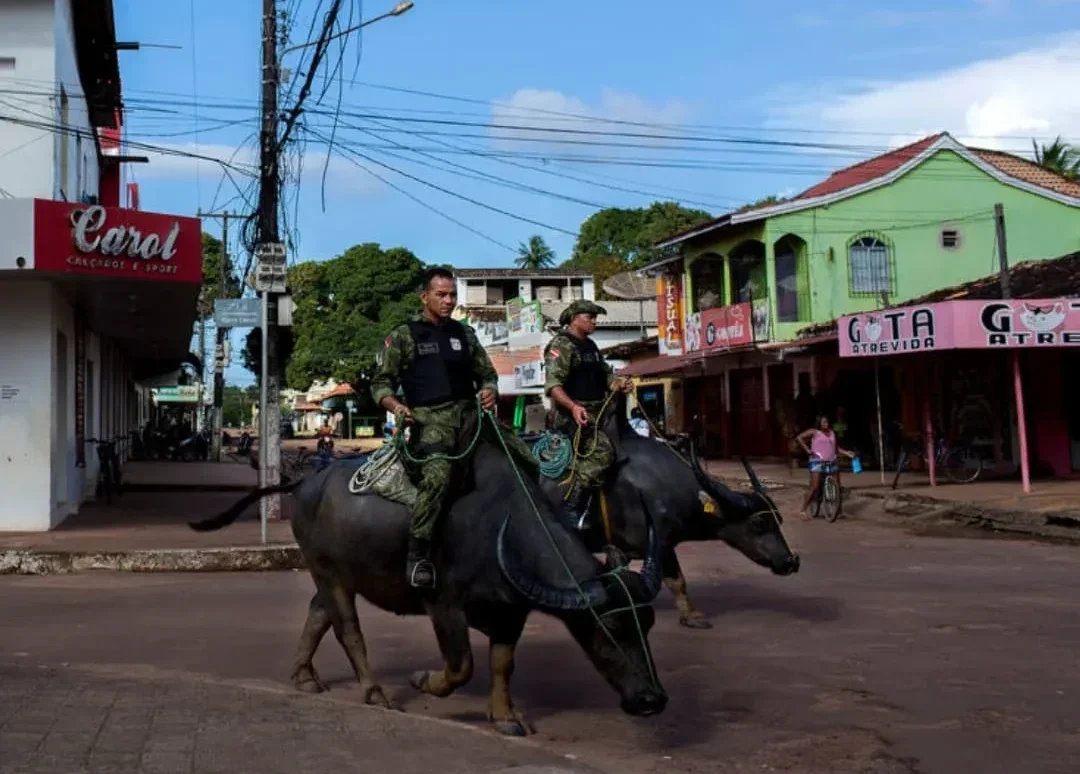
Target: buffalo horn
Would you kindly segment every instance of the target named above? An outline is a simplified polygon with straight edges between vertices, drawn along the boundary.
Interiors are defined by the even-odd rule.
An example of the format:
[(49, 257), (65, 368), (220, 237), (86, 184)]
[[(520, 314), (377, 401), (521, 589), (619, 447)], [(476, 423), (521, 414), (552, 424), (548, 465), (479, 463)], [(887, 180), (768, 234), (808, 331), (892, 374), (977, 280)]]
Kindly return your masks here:
[(753, 468), (747, 458), (743, 454), (740, 458), (743, 465), (754, 490), (760, 494), (764, 494), (765, 491)]
[(531, 578), (521, 570), (512, 551), (506, 545), (506, 530), (509, 520), (505, 520), (500, 528), (497, 545), (497, 556), (500, 568), (507, 579), (517, 592), (542, 608), (569, 611), (601, 606), (606, 602), (606, 592), (602, 583), (597, 577), (580, 583), (582, 593), (575, 589), (553, 587), (537, 579)]
[[(650, 512), (645, 508), (645, 513), (647, 524), (647, 547), (640, 575), (645, 591), (645, 598), (643, 602), (650, 603), (656, 598), (660, 590), (662, 581), (661, 567), (662, 561), (662, 548)], [(642, 504), (644, 508), (644, 500)]]
[(711, 496), (715, 499), (725, 501), (737, 507), (745, 507), (745, 499), (721, 482), (710, 476), (702, 469), (697, 454), (696, 445), (691, 439), (689, 447), (691, 467), (700, 486)]

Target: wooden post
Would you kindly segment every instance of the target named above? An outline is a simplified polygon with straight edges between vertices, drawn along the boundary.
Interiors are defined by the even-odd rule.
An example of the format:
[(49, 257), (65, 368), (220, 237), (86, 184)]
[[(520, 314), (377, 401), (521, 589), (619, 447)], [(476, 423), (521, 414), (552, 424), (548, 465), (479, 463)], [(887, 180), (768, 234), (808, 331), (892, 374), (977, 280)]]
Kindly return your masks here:
[[(1022, 487), (1025, 494), (1030, 493), (1030, 474), (1026, 430), (1026, 422), (1019, 351), (1014, 349), (1011, 354), (1019, 443), (1020, 463), (1022, 479)], [(1003, 206), (1000, 202), (994, 207), (997, 245), (999, 260), (999, 281), (1003, 300), (1012, 297), (1008, 272), (1007, 246)]]
[(936, 486), (936, 461), (934, 451), (935, 447), (933, 431), (933, 422), (931, 396), (934, 373), (932, 366), (927, 368), (927, 378), (922, 390), (923, 399), (924, 428), (926, 448), (926, 459), (930, 486)]

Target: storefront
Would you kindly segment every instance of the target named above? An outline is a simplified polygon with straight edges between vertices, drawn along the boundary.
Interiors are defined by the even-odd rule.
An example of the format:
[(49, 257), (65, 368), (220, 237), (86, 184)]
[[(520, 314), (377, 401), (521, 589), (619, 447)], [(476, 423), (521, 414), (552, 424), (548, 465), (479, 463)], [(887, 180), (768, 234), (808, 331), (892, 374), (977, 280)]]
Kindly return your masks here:
[(92, 439), (126, 437), (148, 419), (151, 401), (147, 380), (178, 369), (189, 352), (202, 276), (201, 223), (196, 219), (110, 207), (34, 199), (0, 199), (0, 328), (0, 471), (0, 531), (46, 531), (70, 516), (94, 491), (98, 465)]
[(1046, 299), (958, 300), (895, 308), (841, 318), (838, 325), (840, 358), (860, 359), (877, 368), (877, 383), (896, 387), (896, 399), (885, 398), (880, 409), (883, 426), (892, 419), (885, 414), (894, 412), (905, 427), (916, 431), (926, 445), (932, 484), (935, 479), (931, 449), (936, 438), (972, 447), (996, 472), (1020, 471), (1026, 492), (1031, 475), (1065, 477), (1080, 471), (1080, 427), (1075, 406), (1080, 348), (1080, 302), (1063, 298)]

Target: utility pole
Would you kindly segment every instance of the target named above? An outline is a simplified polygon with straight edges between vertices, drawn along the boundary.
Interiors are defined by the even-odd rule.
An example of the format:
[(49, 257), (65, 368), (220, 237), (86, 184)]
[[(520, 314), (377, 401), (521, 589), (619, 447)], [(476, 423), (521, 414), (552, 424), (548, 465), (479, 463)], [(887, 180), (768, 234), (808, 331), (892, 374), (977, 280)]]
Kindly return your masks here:
[[(279, 231), (280, 151), (278, 128), (278, 90), (280, 75), (277, 51), (277, 16), (275, 0), (263, 0), (261, 85), (260, 182), (256, 248), (256, 288), (263, 296), (262, 357), (260, 424), (259, 442), (262, 486), (276, 486), (280, 481), (280, 366), (277, 355), (277, 299), (284, 291), (285, 257)], [(280, 519), (281, 495), (273, 495), (262, 499), (262, 541), (266, 543), (266, 521)]]
[[(1013, 347), (1011, 353), (1014, 387), (1015, 407), (1017, 419), (1017, 431), (1022, 483), (1022, 488), (1025, 494), (1030, 493), (1030, 471), (1027, 440), (1025, 411), (1023, 393), (1022, 374), (1019, 350)], [(999, 261), (999, 280), (1002, 298), (1007, 299), (1011, 298), (1011, 291), (1008, 264), (1004, 209), (1002, 203), (997, 203), (994, 208), (994, 216), (996, 231), (996, 242)]]
[[(211, 429), (211, 459), (219, 463), (221, 458), (221, 441), (223, 430), (223, 411), (225, 348), (229, 330), (217, 323), (215, 337), (213, 399)], [(229, 220), (238, 216), (233, 212), (205, 213), (200, 210), (196, 215), (200, 218), (220, 218), (222, 222), (222, 252), (220, 266), (219, 288), (222, 293), (226, 287), (230, 262), (229, 251)]]

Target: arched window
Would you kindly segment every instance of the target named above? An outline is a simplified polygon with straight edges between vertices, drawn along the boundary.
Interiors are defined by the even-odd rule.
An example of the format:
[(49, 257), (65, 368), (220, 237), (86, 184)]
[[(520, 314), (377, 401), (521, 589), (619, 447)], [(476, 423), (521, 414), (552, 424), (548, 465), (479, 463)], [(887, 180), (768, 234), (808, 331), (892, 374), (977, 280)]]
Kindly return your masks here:
[(849, 243), (849, 286), (851, 295), (879, 295), (883, 293), (892, 294), (894, 290), (894, 281), (895, 277), (892, 248), (884, 236), (875, 234), (865, 234), (857, 237)]
[(691, 312), (699, 312), (724, 306), (724, 268), (723, 257), (717, 254), (707, 253), (696, 259), (691, 265), (691, 280), (694, 306)]

